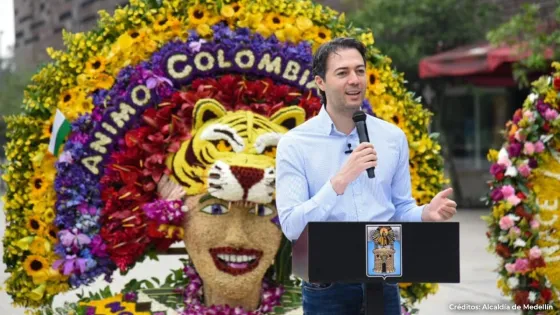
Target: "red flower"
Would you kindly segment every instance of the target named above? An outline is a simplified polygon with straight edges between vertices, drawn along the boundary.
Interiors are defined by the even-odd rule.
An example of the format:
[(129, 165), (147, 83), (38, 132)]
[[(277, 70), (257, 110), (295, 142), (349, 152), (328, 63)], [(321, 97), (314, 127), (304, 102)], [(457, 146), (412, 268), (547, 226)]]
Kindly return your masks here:
[(536, 290), (540, 288), (540, 285), (539, 281), (535, 280), (533, 280), (530, 285), (530, 287)]
[(495, 178), (497, 178), (495, 179), (499, 181), (503, 180), (504, 176), (505, 176), (505, 172), (501, 172), (497, 174), (496, 174)]
[(502, 244), (498, 244), (496, 247), (496, 253), (500, 256), (507, 259), (507, 258), (511, 257), (511, 253), (508, 247)]
[[(515, 213), (516, 215), (524, 218), (529, 222), (532, 220), (533, 216), (532, 214), (526, 212), (522, 204), (515, 207)], [(520, 198), (521, 198), (519, 195), (517, 196)]]
[(542, 127), (545, 132), (548, 133), (550, 130), (550, 126), (548, 121), (544, 123)]
[(531, 268), (534, 269), (540, 267), (544, 267), (547, 265), (542, 257), (539, 257), (539, 258), (531, 260), (530, 263)]
[(518, 192), (516, 195), (519, 199), (523, 199), (522, 200), (526, 198), (526, 197), (522, 192)]
[(541, 290), (540, 293), (542, 297), (545, 301), (545, 302), (549, 302), (552, 298), (552, 291), (550, 289), (546, 288), (545, 288)]
[(527, 291), (517, 291), (514, 296), (514, 301), (516, 305), (521, 306), (529, 304), (529, 298), (528, 300), (529, 292)]
[(554, 88), (557, 90), (560, 90), (560, 77), (555, 77), (553, 81)]

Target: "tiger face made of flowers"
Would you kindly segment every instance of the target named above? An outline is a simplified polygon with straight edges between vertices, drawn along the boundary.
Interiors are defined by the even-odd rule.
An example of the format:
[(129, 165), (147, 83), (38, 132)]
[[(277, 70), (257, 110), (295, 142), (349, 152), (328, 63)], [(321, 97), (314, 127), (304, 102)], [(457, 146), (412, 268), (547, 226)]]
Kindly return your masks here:
[(180, 149), (168, 159), (168, 165), (172, 172), (172, 178), (184, 187), (187, 195), (195, 195), (207, 192), (214, 197), (224, 200), (250, 202), (261, 204), (273, 202), (275, 187), (275, 161), (276, 147), (281, 136), (289, 130), (305, 121), (305, 110), (297, 106), (289, 106), (279, 110), (268, 118), (250, 111), (229, 112), (215, 99), (201, 99), (196, 104), (193, 110), (192, 138), (181, 144)]

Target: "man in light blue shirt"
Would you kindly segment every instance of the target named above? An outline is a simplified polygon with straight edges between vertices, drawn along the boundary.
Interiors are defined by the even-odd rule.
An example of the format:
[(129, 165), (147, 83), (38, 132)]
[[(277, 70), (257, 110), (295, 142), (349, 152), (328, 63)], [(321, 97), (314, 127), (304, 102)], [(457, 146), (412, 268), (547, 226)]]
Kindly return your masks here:
[[(317, 116), (290, 131), (282, 137), (277, 147), (276, 162), (276, 204), (283, 233), (291, 240), (296, 240), (310, 221), (442, 221), (451, 218), (456, 212), (456, 203), (447, 198), (452, 192), (451, 188), (441, 192), (427, 205), (418, 206), (412, 197), (409, 167), (409, 151), (406, 136), (398, 127), (368, 114), (366, 122), (370, 143), (360, 143), (352, 116), (362, 106), (366, 90), (366, 74), (365, 49), (360, 42), (348, 38), (334, 40), (320, 47), (313, 59), (313, 71), (325, 105)], [(303, 283), (304, 313), (308, 315), (339, 314), (352, 315), (361, 313), (363, 292), (361, 285)], [(396, 286), (388, 284), (384, 289), (385, 315), (400, 314), (400, 295)], [(368, 178), (366, 170), (375, 166), (375, 178)]]

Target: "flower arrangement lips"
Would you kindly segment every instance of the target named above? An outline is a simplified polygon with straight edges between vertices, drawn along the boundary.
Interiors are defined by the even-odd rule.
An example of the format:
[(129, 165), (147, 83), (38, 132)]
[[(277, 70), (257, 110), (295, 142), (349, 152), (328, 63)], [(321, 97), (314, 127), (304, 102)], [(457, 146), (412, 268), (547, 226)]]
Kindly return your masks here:
[(229, 247), (218, 247), (216, 248), (211, 248), (209, 251), (217, 268), (222, 271), (234, 275), (239, 275), (247, 273), (255, 269), (258, 265), (263, 253), (262, 251), (254, 249), (237, 248)]

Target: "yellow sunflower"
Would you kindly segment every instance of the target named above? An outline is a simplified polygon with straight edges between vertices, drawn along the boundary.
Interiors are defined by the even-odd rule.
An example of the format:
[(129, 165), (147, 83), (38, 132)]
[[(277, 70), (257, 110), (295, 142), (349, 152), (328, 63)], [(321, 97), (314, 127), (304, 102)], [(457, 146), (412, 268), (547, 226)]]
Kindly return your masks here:
[(47, 271), (49, 267), (49, 263), (48, 262), (44, 257), (36, 255), (29, 255), (26, 259), (23, 264), (24, 269), (29, 276), (40, 276)]
[(43, 237), (49, 240), (52, 244), (56, 244), (58, 241), (57, 235), (58, 233), (58, 229), (54, 226), (53, 225), (49, 225), (44, 231), (41, 235)]
[(92, 57), (87, 63), (86, 61), (86, 73), (100, 73), (104, 71), (105, 70), (107, 61), (106, 60), (103, 56), (99, 55)]
[(31, 253), (35, 255), (39, 255), (44, 256), (51, 252), (51, 244), (45, 238), (41, 237), (35, 237), (29, 248), (30, 248)]
[(386, 87), (384, 83), (382, 83), (382, 82), (379, 70), (378, 70), (374, 68), (369, 68), (367, 71), (367, 76), (368, 92), (372, 93), (374, 95), (380, 95), (384, 93)]
[(42, 173), (36, 173), (33, 177), (30, 182), (31, 194), (30, 194), (32, 199), (37, 200), (41, 199), (48, 188), (48, 185), (44, 176)]
[(264, 26), (272, 30), (277, 30), (283, 28), (287, 18), (277, 13), (269, 13), (265, 15), (264, 20)]
[(39, 235), (43, 232), (45, 228), (45, 224), (44, 223), (40, 218), (40, 217), (36, 215), (32, 215), (34, 216), (29, 217), (26, 225), (29, 231)]
[(53, 116), (43, 124), (42, 133), (41, 139), (50, 139), (52, 133), (52, 129), (54, 120), (54, 116)]
[(43, 219), (45, 223), (49, 224), (52, 223), (55, 218), (55, 213), (52, 208), (48, 207), (43, 213), (42, 211), (41, 219)]
[(78, 118), (80, 115), (93, 110), (93, 104), (90, 98), (86, 98), (83, 93), (78, 93), (80, 94), (76, 94), (72, 104), (64, 102), (65, 103), (60, 104), (59, 108), (63, 113), (68, 120), (72, 121)]
[(188, 19), (190, 26), (194, 26), (206, 23), (210, 17), (210, 12), (208, 12), (205, 6), (201, 5), (195, 5), (197, 6), (190, 7), (188, 10)]
[(304, 39), (309, 40), (313, 43), (313, 49), (316, 49), (321, 45), (331, 40), (332, 36), (332, 32), (328, 29), (324, 27), (313, 26), (306, 31), (304, 35)]
[(65, 90), (59, 97), (58, 107), (71, 107), (73, 102), (74, 102), (78, 95), (78, 91), (75, 89)]

